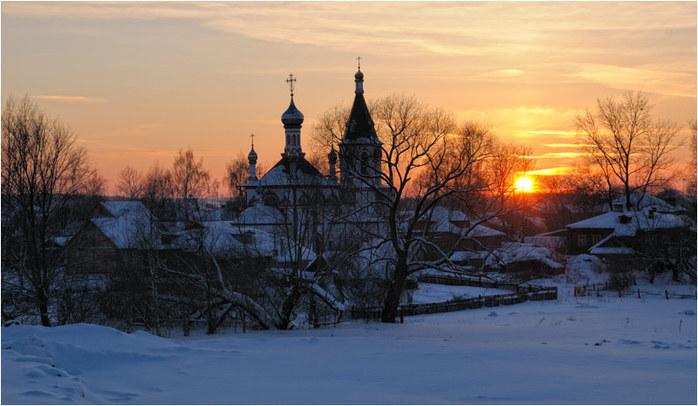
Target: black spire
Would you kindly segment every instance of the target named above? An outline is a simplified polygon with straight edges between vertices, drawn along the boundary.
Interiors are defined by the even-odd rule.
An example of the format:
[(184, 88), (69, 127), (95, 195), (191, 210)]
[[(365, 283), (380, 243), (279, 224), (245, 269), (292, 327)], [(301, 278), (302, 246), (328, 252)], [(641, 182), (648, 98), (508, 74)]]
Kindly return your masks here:
[(363, 81), (364, 75), (359, 68), (355, 75), (356, 90), (355, 91), (355, 97), (350, 115), (346, 127), (344, 137), (345, 140), (355, 140), (364, 137), (372, 140), (377, 138), (375, 127), (365, 100), (363, 94)]

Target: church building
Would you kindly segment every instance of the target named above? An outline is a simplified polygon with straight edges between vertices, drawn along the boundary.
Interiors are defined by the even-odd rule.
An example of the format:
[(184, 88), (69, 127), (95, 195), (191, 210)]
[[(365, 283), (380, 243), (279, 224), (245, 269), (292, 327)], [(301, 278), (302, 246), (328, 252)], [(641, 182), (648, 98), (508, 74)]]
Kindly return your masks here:
[[(314, 235), (314, 239), (331, 240), (330, 235), (337, 232), (322, 232), (332, 226), (336, 230), (341, 223), (371, 222), (377, 226), (380, 221), (375, 214), (375, 187), (380, 185), (381, 147), (364, 95), (363, 83), (364, 76), (359, 67), (355, 75), (355, 97), (338, 153), (333, 145), (328, 153), (329, 174), (323, 174), (307, 160), (301, 146), (301, 132), (304, 116), (295, 104), (293, 88), (295, 80), (292, 74), (287, 81), (291, 89), (289, 106), (281, 116), (285, 137), (285, 146), (279, 161), (259, 179), (256, 172), (257, 155), (253, 144), (249, 154), (249, 179), (243, 186), (247, 208), (242, 217), (247, 219), (246, 225), (257, 226), (253, 217), (245, 214), (259, 211), (260, 207), (277, 209), (285, 225), (295, 224), (295, 233)], [(298, 232), (299, 224), (308, 230)], [(339, 163), (339, 176), (337, 172), (337, 163)]]

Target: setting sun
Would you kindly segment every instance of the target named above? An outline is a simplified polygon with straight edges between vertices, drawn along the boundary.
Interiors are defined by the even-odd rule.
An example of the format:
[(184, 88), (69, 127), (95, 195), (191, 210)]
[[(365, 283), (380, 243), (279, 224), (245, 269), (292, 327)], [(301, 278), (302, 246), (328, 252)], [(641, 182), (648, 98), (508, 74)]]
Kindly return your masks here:
[(516, 180), (515, 185), (516, 191), (523, 193), (528, 193), (532, 192), (533, 187), (533, 183), (532, 179), (526, 176), (522, 176)]

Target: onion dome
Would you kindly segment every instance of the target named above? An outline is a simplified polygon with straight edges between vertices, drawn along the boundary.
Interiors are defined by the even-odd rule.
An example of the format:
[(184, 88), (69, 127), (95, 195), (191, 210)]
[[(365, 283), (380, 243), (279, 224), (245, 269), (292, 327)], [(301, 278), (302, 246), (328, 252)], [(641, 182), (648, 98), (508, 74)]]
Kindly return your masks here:
[(256, 162), (258, 157), (256, 151), (255, 152), (253, 145), (248, 155), (248, 161), (252, 163), (254, 163)]
[(295, 106), (293, 98), (291, 98), (290, 104), (286, 111), (281, 115), (281, 120), (285, 127), (291, 127), (295, 126), (300, 127), (304, 120), (304, 116), (302, 112)]

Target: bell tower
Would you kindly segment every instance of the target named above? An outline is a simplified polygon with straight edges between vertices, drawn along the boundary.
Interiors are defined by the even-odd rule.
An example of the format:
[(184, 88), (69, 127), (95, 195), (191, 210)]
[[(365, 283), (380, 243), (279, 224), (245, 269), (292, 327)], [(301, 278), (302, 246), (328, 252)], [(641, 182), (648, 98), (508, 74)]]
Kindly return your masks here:
[(351, 111), (339, 149), (341, 180), (342, 185), (350, 187), (368, 187), (370, 183), (379, 184), (381, 167), (381, 143), (376, 133), (375, 127), (364, 97), (364, 75), (360, 68), (360, 57), (358, 57), (357, 71), (354, 76), (355, 82), (355, 96)]

